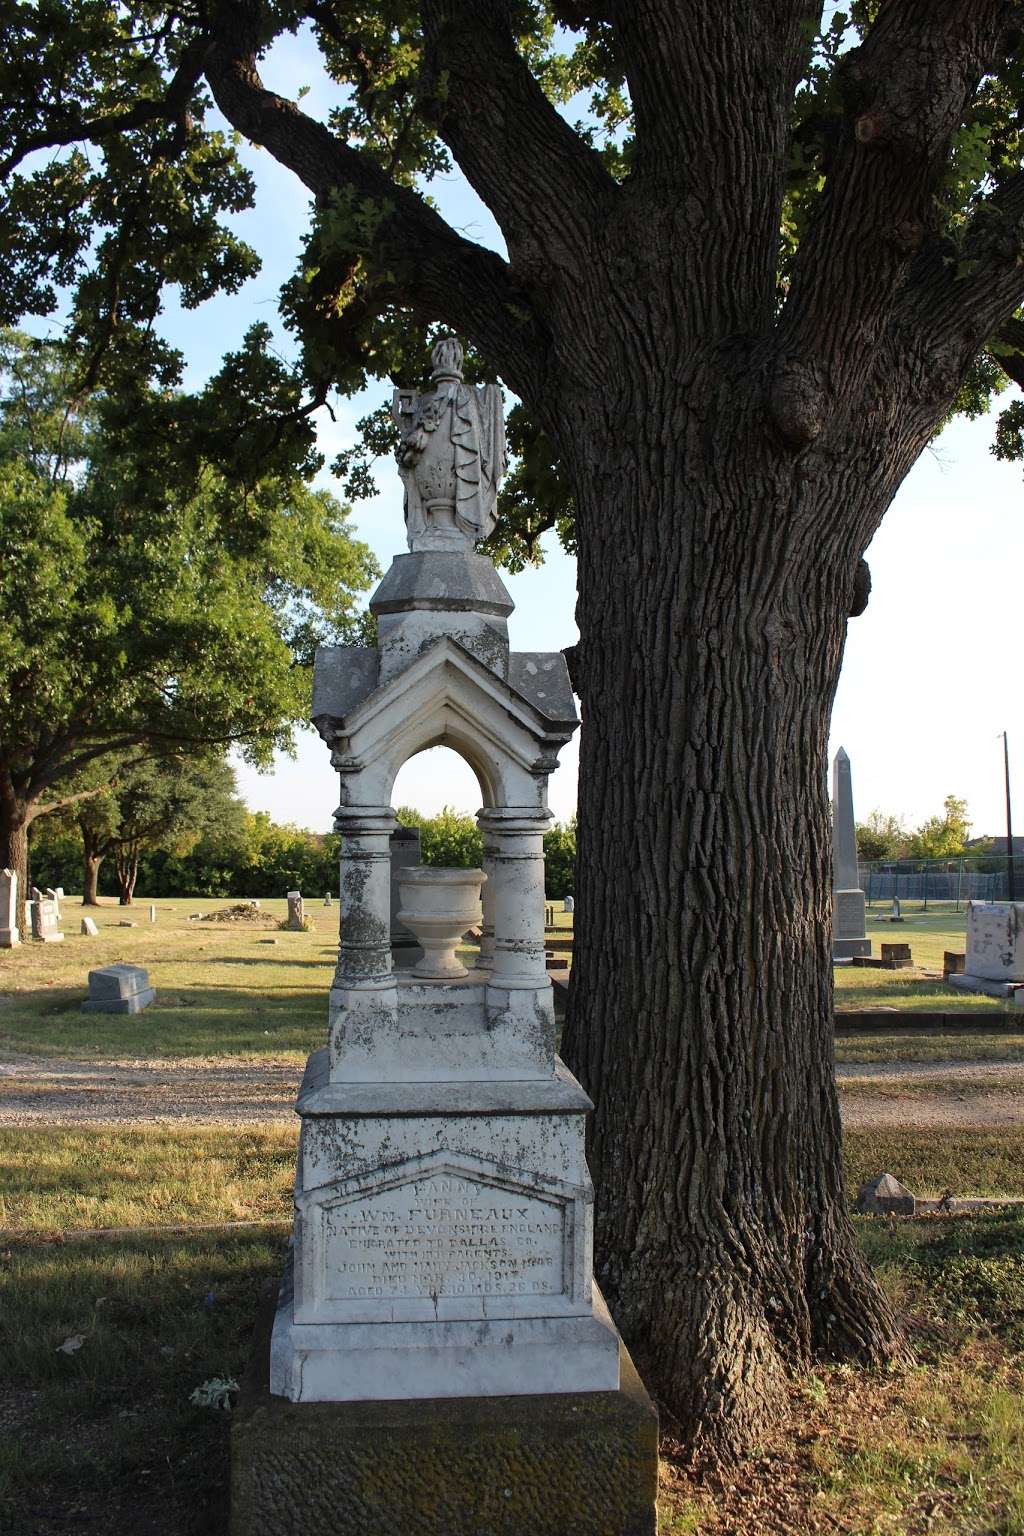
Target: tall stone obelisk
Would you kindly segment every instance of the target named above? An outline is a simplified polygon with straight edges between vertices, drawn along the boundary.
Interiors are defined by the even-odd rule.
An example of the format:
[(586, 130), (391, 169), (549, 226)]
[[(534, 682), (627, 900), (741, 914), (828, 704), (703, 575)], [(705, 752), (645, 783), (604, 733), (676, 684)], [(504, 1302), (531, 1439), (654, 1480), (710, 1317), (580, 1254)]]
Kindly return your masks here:
[(854, 956), (871, 955), (871, 943), (866, 934), (865, 896), (859, 885), (858, 863), (850, 759), (841, 746), (833, 761), (832, 811), (833, 817), (833, 959), (847, 960)]

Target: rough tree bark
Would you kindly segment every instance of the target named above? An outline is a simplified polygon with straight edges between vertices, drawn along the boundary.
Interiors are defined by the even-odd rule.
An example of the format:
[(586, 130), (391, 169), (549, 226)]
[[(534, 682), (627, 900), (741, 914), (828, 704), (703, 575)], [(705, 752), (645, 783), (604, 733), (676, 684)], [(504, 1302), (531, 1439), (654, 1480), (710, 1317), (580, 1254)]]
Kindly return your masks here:
[(28, 831), (31, 819), (24, 804), (17, 799), (0, 794), (0, 869), (7, 868), (13, 870), (17, 877), (17, 893), (16, 922), (22, 937), (26, 937), (26, 906), (29, 871)]
[(87, 826), (80, 822), (79, 826), (83, 841), (83, 897), (82, 904), (88, 906), (99, 906), (98, 889), (98, 877), (100, 866), (107, 850), (101, 846), (101, 840), (93, 834)]
[(134, 846), (123, 848), (119, 845), (115, 851), (115, 866), (119, 892), (119, 905), (123, 906), (132, 905), (135, 886), (137, 882), (140, 852)]
[(629, 180), (618, 186), (544, 97), (514, 45), (502, 0), (423, 0), (425, 82), (443, 138), (503, 229), (508, 264), (460, 239), (414, 193), (263, 86), (256, 69), (261, 6), (218, 4), (205, 73), (222, 112), (324, 198), (346, 186), (383, 207), (370, 262), (384, 277), (364, 303), (398, 303), (468, 334), (558, 447), (576, 496), (579, 567), (577, 679), (583, 703), (575, 962), (564, 1052), (596, 1099), (590, 1151), (597, 1190), (597, 1272), (644, 1373), (697, 1455), (734, 1455), (778, 1412), (786, 1373), (820, 1354), (878, 1363), (902, 1352), (899, 1328), (857, 1249), (845, 1207), (831, 1045), (830, 856), (824, 752), (848, 616), (866, 597), (861, 557), (898, 486), (948, 409), (974, 355), (1023, 299), (1020, 178), (993, 196), (953, 262), (936, 226), (936, 193), (954, 133), (985, 69), (1013, 46), (1014, 5), (996, 0), (888, 0), (865, 44), (844, 59), (836, 91), (842, 104), (821, 201), (780, 309), (776, 265), (791, 96), (805, 59), (807, 7), (797, 0), (602, 5), (636, 110), (637, 152)]

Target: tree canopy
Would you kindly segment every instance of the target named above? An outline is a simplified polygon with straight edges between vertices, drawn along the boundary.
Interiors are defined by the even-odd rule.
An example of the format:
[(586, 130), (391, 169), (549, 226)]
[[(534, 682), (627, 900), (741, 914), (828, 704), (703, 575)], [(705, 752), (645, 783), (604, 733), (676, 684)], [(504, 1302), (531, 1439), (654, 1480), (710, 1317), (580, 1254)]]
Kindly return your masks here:
[[(248, 345), (235, 355), (225, 380), (238, 394), (231, 431), (247, 453), (277, 434), (309, 436), (311, 413), (336, 390), (350, 395), (374, 378), (408, 381), (426, 372), (430, 324), (457, 325), (478, 348), (469, 373), (498, 372), (525, 401), (513, 410), (508, 431), (515, 458), (491, 546), (513, 568), (537, 554), (539, 533), (551, 527), (574, 549), (575, 494), (535, 397), (549, 346), (539, 291), (559, 278), (558, 245), (587, 210), (653, 176), (675, 142), (686, 156), (690, 197), (722, 199), (723, 144), (693, 142), (698, 116), (660, 101), (661, 75), (693, 68), (706, 23), (658, 7), (634, 26), (629, 7), (521, 0), (477, 0), (467, 5), (399, 0), (370, 9), (326, 0), (222, 0), (207, 7), (9, 0), (0, 9), (9, 45), (0, 72), (0, 230), (9, 258), (0, 277), (0, 317), (66, 314), (83, 384), (115, 387), (140, 374), (167, 387), (179, 377), (181, 360), (160, 336), (159, 315), (169, 289), (190, 309), (218, 292), (236, 292), (258, 269), (261, 257), (233, 232), (233, 216), (253, 204), (254, 180), (237, 155), (242, 137), (265, 146), (309, 186), (315, 205), (299, 269), (281, 293), (282, 318), (300, 344), (294, 366), (267, 380)], [(773, 308), (781, 314), (805, 281), (807, 235), (836, 216), (835, 193), (865, 145), (897, 177), (902, 164), (928, 194), (921, 209), (891, 201), (891, 253), (929, 279), (942, 271), (945, 306), (962, 305), (974, 338), (971, 365), (950, 409), (979, 414), (1011, 378), (1024, 382), (1024, 321), (1015, 317), (1015, 232), (1022, 208), (1021, 55), (1012, 4), (940, 5), (950, 72), (946, 99), (924, 112), (929, 82), (913, 61), (914, 30), (928, 24), (911, 3), (855, 0), (842, 9), (778, 0), (745, 37), (752, 67), (777, 28), (781, 79), (759, 85), (756, 98), (787, 146), (779, 164), (766, 163), (765, 216), (775, 217)], [(256, 62), (278, 38), (301, 31), (314, 39), (337, 102), (325, 124), (262, 84)], [(457, 164), (496, 214), (509, 247), (509, 263), (449, 228), (433, 208), (429, 185)], [(394, 443), (385, 405), (360, 422), (361, 438), (334, 463), (350, 499), (373, 490), (372, 460)], [(1000, 415), (992, 449), (1003, 458), (1024, 455), (1024, 405), (1014, 400)]]
[(235, 795), (235, 772), (222, 757), (150, 756), (133, 765), (100, 794), (82, 802), (77, 813), (85, 850), (92, 850), (94, 857), (114, 856), (121, 904), (131, 904), (143, 853), (157, 848), (182, 856), (207, 832), (216, 829), (220, 836), (240, 835), (244, 821), (244, 808)]
[(923, 859), (957, 857), (966, 851), (971, 825), (966, 800), (951, 794), (943, 800), (943, 814), (930, 817), (914, 830), (908, 830), (897, 816), (873, 810), (866, 821), (857, 825), (857, 841), (860, 857), (868, 860), (891, 859)]
[(356, 599), (377, 569), (367, 549), (349, 536), (346, 509), (327, 493), (309, 488), (301, 468), (281, 457), (247, 482), (239, 464), (206, 458), (208, 423), (224, 424), (216, 403), (223, 375), (193, 398), (136, 383), (131, 392), (76, 394), (69, 379), (81, 357), (67, 348), (7, 332), (0, 353), (0, 602), (6, 618), (0, 633), (0, 822), (3, 862), (18, 858), (11, 845), (36, 814), (96, 791), (95, 764), (122, 762), (144, 750), (237, 746), (251, 762), (267, 763), (276, 747), (289, 746), (293, 724), (308, 716), (311, 662), (316, 643), (360, 632)]

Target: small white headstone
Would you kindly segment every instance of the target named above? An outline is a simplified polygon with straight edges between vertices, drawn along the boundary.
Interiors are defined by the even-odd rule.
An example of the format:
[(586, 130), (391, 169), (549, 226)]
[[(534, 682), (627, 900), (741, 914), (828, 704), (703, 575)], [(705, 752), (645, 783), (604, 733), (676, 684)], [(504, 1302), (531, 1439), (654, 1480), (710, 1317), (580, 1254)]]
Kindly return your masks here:
[(300, 891), (292, 891), (287, 893), (288, 912), (287, 925), (290, 931), (304, 931), (304, 904)]
[(81, 935), (95, 936), (98, 935), (98, 928), (96, 922), (90, 917), (86, 916), (81, 919)]
[(21, 937), (17, 925), (17, 874), (13, 869), (5, 868), (0, 871), (0, 948), (12, 948), (20, 943)]
[(157, 920), (157, 910), (156, 906), (151, 904), (149, 907), (149, 921), (154, 924)]
[(571, 895), (564, 898), (563, 905), (563, 911), (566, 913), (574, 913), (574, 899)]
[(324, 897), (323, 905), (326, 909), (332, 907), (332, 896), (330, 892), (327, 892)]

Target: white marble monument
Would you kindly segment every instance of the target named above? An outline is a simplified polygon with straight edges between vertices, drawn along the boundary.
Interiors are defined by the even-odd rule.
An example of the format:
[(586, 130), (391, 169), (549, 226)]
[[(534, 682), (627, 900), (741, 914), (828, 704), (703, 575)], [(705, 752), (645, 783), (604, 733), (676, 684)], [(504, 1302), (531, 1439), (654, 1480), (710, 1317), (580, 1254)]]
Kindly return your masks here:
[(13, 948), (20, 944), (21, 937), (17, 922), (17, 887), (18, 879), (16, 871), (5, 867), (0, 872), (0, 948)]
[(866, 936), (866, 905), (864, 891), (860, 888), (850, 760), (844, 749), (840, 747), (833, 762), (832, 814), (833, 818), (833, 959), (843, 961), (871, 953), (871, 942)]
[(1024, 989), (1024, 902), (1000, 902), (988, 903), (971, 901), (967, 911), (965, 968), (963, 973), (949, 973), (947, 983), (959, 989), (1010, 998)]
[[(296, 1106), (302, 1123), (295, 1201), (294, 1275), (285, 1276), (272, 1335), (270, 1392), (301, 1402), (615, 1392), (619, 1386), (620, 1341), (592, 1277), (592, 1188), (584, 1156), (584, 1123), (592, 1103), (556, 1055), (552, 986), (545, 966), (543, 833), (548, 825), (547, 779), (579, 721), (561, 653), (510, 653), (506, 621), (513, 605), (490, 560), (474, 548), (490, 529), (505, 456), (500, 392), (463, 385), (459, 344), (447, 338), (434, 349), (434, 387), (425, 395), (396, 391), (409, 552), (397, 556), (370, 603), (380, 628), (378, 648), (323, 647), (315, 665), (313, 715), (340, 777), (340, 951), (329, 1007), (329, 1044), (311, 1056)], [(395, 872), (401, 898), (396, 921), (413, 934), (423, 958), (398, 970), (392, 954), (392, 787), (404, 761), (437, 743), (451, 746), (475, 769), (482, 796), (483, 869), (451, 871), (408, 865)], [(476, 921), (482, 932), (480, 962), (468, 969), (455, 953), (462, 934)]]

